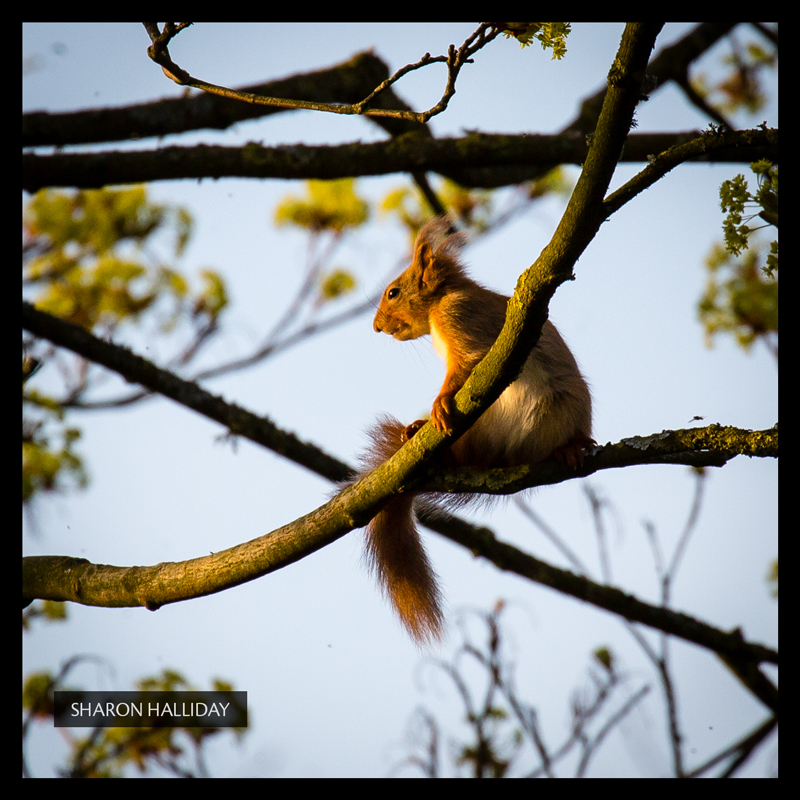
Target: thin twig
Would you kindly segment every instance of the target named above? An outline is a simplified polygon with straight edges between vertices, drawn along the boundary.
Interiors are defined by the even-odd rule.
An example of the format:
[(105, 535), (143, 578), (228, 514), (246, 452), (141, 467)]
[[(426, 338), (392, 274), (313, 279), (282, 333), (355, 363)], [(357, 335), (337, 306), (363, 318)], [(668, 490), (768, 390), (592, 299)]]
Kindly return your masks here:
[(580, 574), (588, 576), (589, 572), (574, 552), (541, 516), (533, 510), (523, 497), (517, 495), (513, 497), (514, 502), (522, 513), (532, 522), (536, 525), (543, 534), (565, 557), (576, 571)]
[(694, 474), (696, 478), (695, 485), (695, 491), (689, 515), (683, 531), (674, 551), (668, 568), (663, 579), (662, 605), (669, 606), (671, 585), (676, 575), (690, 538), (698, 522), (703, 498), (706, 476), (704, 470), (696, 470)]
[(590, 483), (585, 482), (582, 487), (584, 494), (589, 502), (593, 517), (599, 555), (601, 576), (603, 581), (608, 584), (612, 583), (611, 561), (608, 549), (608, 543), (602, 513), (604, 502), (598, 493)]
[(622, 707), (606, 721), (599, 731), (595, 735), (592, 741), (587, 743), (576, 773), (576, 777), (583, 777), (588, 766), (589, 760), (599, 747), (602, 742), (613, 729), (650, 691), (650, 687), (645, 685), (638, 690), (634, 695), (630, 697)]
[[(157, 23), (144, 24), (152, 42), (147, 51), (150, 58), (161, 66), (166, 75), (178, 84), (202, 90), (209, 93), (252, 104), (299, 109), (313, 110), (337, 114), (392, 118), (424, 123), (445, 110), (454, 94), (457, 77), (464, 64), (471, 63), (471, 56), (499, 35), (500, 29), (485, 33), (492, 25), (483, 22), (457, 51), (454, 45), (450, 45), (447, 56), (431, 57), (428, 52), (416, 63), (406, 65), (380, 84), (361, 101), (351, 104), (337, 104), (270, 97), (232, 89), (212, 84), (192, 76), (171, 59), (168, 48), (169, 43), (177, 34), (191, 23), (165, 23), (163, 31), (159, 31)], [(447, 64), (448, 76), (444, 93), (438, 103), (426, 111), (420, 112), (392, 109), (367, 108), (368, 103), (406, 74), (431, 64), (443, 62)]]

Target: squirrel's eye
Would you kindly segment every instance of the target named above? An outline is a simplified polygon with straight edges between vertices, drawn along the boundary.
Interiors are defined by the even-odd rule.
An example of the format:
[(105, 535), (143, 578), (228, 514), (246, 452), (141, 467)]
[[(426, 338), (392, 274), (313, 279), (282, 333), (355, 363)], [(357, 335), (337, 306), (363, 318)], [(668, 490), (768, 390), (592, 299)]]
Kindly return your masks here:
[(397, 287), (393, 287), (387, 291), (387, 299), (393, 299), (400, 294), (400, 289)]

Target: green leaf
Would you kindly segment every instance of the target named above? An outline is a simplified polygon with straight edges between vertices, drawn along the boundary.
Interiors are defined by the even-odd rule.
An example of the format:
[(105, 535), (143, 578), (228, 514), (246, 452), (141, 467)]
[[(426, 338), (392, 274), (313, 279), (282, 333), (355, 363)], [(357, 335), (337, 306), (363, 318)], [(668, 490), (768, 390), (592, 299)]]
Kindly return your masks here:
[(321, 277), (320, 285), (320, 299), (323, 301), (330, 301), (350, 292), (356, 287), (356, 281), (354, 276), (349, 272), (342, 269), (336, 269)]
[(571, 23), (498, 23), (498, 27), (503, 28), (502, 33), (508, 38), (515, 38), (523, 48), (529, 45), (534, 39), (540, 42), (542, 49), (552, 49), (552, 59), (560, 60), (566, 53), (566, 39), (571, 29)]
[(310, 229), (315, 232), (330, 230), (339, 233), (346, 228), (359, 226), (368, 220), (369, 213), (368, 204), (356, 194), (354, 178), (327, 181), (311, 180), (306, 183), (306, 195), (302, 197), (289, 195), (281, 201), (275, 213), (275, 222), (279, 225), (291, 224)]

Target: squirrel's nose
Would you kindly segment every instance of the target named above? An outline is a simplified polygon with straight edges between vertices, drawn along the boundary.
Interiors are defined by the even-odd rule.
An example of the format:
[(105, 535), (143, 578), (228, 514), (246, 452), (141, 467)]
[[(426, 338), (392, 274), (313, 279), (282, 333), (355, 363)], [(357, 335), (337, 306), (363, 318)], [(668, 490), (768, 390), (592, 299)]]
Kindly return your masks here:
[(382, 332), (382, 328), (381, 328), (377, 319), (375, 319), (373, 323), (373, 327), (376, 332), (380, 333)]

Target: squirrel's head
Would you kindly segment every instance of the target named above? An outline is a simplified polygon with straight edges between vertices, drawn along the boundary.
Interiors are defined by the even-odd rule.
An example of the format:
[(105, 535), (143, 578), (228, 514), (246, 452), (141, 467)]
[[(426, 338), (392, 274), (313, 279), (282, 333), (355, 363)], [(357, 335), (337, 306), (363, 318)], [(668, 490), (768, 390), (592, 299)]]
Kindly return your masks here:
[(441, 216), (433, 219), (421, 229), (416, 239), (412, 263), (402, 274), (385, 289), (373, 325), (376, 332), (384, 332), (401, 341), (413, 339), (430, 333), (429, 313), (443, 295), (448, 279), (463, 273), (457, 255), (464, 242), (464, 234), (455, 231), (449, 219)]

